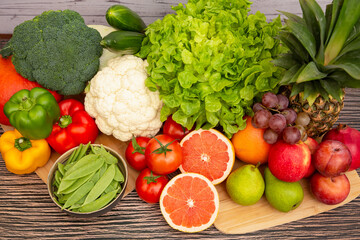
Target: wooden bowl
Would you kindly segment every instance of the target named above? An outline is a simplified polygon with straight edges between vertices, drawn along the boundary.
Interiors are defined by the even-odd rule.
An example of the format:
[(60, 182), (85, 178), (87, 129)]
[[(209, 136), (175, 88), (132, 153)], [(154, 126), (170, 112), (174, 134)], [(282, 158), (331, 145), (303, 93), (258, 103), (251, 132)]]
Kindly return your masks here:
[[(109, 203), (104, 207), (96, 211), (83, 213), (79, 212), (75, 212), (65, 209), (61, 210), (72, 216), (83, 218), (95, 217), (102, 215), (106, 213), (116, 206), (116, 205), (121, 199), (124, 195), (125, 191), (128, 181), (128, 169), (126, 161), (114, 150), (104, 145), (96, 144), (92, 144), (92, 146), (98, 146), (98, 147), (102, 146), (109, 152), (118, 159), (118, 165), (120, 170), (124, 176), (124, 181), (121, 185), (122, 189), (120, 193)], [(73, 152), (79, 147), (76, 147), (69, 150), (60, 156), (56, 161), (50, 170), (48, 177), (47, 185), (49, 194), (53, 202), (61, 209), (63, 207), (55, 201), (53, 180), (54, 180), (55, 173), (58, 168), (58, 163), (65, 163)], [(88, 152), (91, 149), (89, 148)]]

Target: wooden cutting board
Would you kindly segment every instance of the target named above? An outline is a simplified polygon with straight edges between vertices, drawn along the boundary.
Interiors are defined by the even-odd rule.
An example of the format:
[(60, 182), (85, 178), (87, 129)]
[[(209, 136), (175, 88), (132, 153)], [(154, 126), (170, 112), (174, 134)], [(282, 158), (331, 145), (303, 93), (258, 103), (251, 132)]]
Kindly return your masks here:
[[(349, 195), (345, 201), (336, 205), (326, 205), (316, 200), (310, 193), (308, 180), (304, 179), (300, 181), (304, 191), (304, 199), (300, 206), (296, 209), (287, 213), (281, 212), (275, 209), (269, 204), (264, 196), (256, 204), (249, 206), (241, 206), (232, 201), (226, 191), (226, 187), (224, 182), (216, 186), (220, 199), (220, 207), (218, 216), (214, 224), (217, 229), (224, 233), (231, 234), (242, 234), (260, 230), (294, 221), (336, 208), (349, 202), (356, 198), (360, 193), (360, 178), (355, 170), (350, 172), (346, 173), (351, 185), (351, 189)], [(233, 170), (237, 169), (242, 164), (237, 160)]]
[[(226, 191), (225, 182), (216, 186), (220, 199), (220, 210), (214, 225), (221, 232), (229, 234), (241, 234), (255, 231), (287, 223), (324, 212), (340, 206), (356, 198), (360, 193), (360, 179), (356, 171), (346, 173), (351, 183), (351, 190), (347, 199), (339, 205), (328, 205), (320, 203), (311, 196), (307, 180), (300, 180), (304, 190), (304, 199), (302, 204), (296, 209), (288, 213), (282, 213), (271, 207), (264, 197), (254, 205), (250, 206), (241, 206), (232, 201), (229, 197)], [(123, 142), (118, 140), (111, 136), (100, 134), (95, 143), (103, 144), (115, 150), (123, 157), (125, 157), (125, 152), (128, 142)], [(36, 173), (46, 184), (49, 171), (56, 160), (60, 155), (54, 151), (45, 167), (36, 169)], [(124, 197), (129, 193), (135, 189), (135, 182), (139, 172), (128, 166), (129, 176), (128, 183)], [(237, 160), (233, 169), (234, 170), (243, 165)], [(3, 126), (4, 131), (11, 130), (13, 127)]]
[[(112, 136), (110, 136), (100, 133), (95, 142), (95, 143), (102, 144), (111, 148), (117, 152), (125, 159), (125, 152), (128, 142), (123, 142), (117, 139)], [(49, 160), (46, 165), (40, 168), (39, 168), (34, 172), (47, 184), (48, 174), (52, 166), (60, 155), (60, 154), (57, 153), (53, 151), (51, 156)], [(137, 177), (139, 173), (138, 171), (129, 166), (128, 169), (128, 175), (129, 177), (127, 187), (126, 186), (124, 197), (129, 193), (135, 189), (135, 182)], [(4, 130), (5, 131), (11, 130), (14, 128), (10, 126), (1, 125), (1, 126)]]

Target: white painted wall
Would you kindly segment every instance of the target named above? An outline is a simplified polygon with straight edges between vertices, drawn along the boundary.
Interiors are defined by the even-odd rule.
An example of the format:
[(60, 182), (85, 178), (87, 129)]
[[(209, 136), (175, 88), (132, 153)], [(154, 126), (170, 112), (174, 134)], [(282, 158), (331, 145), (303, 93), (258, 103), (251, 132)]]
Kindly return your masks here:
[[(84, 17), (86, 24), (106, 24), (105, 14), (107, 9), (114, 4), (121, 4), (127, 6), (138, 13), (142, 18), (148, 24), (169, 13), (172, 13), (171, 6), (177, 5), (179, 2), (186, 3), (186, 0), (102, 0), (0, 0), (0, 34), (11, 34), (15, 26), (38, 15), (47, 10), (59, 10), (70, 9), (78, 12)], [(300, 6), (298, 0), (253, 0), (253, 3), (251, 12), (262, 11), (270, 20), (279, 14), (276, 10), (288, 11), (299, 15), (301, 12)], [(332, 0), (317, 0), (323, 9)]]

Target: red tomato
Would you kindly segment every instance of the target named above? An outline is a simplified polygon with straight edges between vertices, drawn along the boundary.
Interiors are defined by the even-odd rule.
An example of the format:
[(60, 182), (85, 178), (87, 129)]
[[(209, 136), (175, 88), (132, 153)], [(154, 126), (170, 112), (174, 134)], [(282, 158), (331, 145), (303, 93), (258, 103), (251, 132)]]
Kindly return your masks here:
[(146, 202), (151, 203), (155, 203), (159, 202), (160, 196), (166, 184), (167, 184), (169, 180), (167, 176), (154, 174), (153, 173), (150, 169), (146, 168), (142, 170), (136, 180), (136, 190), (140, 198)]
[(131, 142), (128, 145), (125, 152), (125, 157), (130, 166), (139, 171), (144, 170), (147, 166), (147, 165), (145, 157), (145, 149), (147, 145), (147, 144), (150, 140), (151, 139), (147, 137), (143, 137), (139, 136), (141, 137), (133, 137)]
[(172, 119), (172, 116), (169, 116), (165, 122), (163, 126), (163, 133), (166, 135), (168, 135), (178, 140), (179, 141), (186, 135), (190, 132), (190, 130), (184, 127)]
[(178, 141), (172, 137), (167, 135), (157, 135), (149, 141), (147, 146), (145, 150), (145, 156), (147, 163), (148, 168), (157, 174), (161, 174), (163, 175), (171, 173), (178, 169), (182, 161), (183, 156), (181, 147)]

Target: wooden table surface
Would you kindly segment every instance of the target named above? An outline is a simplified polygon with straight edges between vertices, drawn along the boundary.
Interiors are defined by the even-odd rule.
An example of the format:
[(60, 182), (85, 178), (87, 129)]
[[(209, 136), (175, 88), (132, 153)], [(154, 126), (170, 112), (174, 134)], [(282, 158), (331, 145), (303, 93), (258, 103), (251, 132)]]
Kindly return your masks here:
[[(336, 209), (297, 221), (268, 229), (241, 235), (227, 235), (220, 232), (213, 226), (201, 233), (188, 234), (173, 230), (165, 221), (161, 214), (158, 204), (153, 205), (143, 202), (134, 190), (127, 196), (110, 212), (100, 217), (85, 220), (71, 217), (61, 212), (51, 200), (48, 194), (46, 186), (36, 174), (23, 175), (19, 176), (11, 173), (6, 170), (4, 162), (0, 155), (0, 239), (22, 239), (26, 238), (39, 239), (178, 239), (331, 239), (360, 239), (360, 197), (345, 205)], [(170, 5), (175, 5), (180, 1), (170, 0), (151, 0), (119, 1), (91, 0), (73, 1), (69, 0), (59, 1), (47, 1), (1, 0), (0, 19), (0, 33), (10, 34), (14, 26), (26, 20), (30, 19), (44, 10), (68, 8), (78, 10), (89, 24), (105, 24), (103, 17), (104, 11), (110, 6), (118, 2), (138, 10), (139, 14), (149, 23), (158, 18), (170, 12)], [(338, 121), (360, 130), (360, 90), (346, 89), (345, 106)], [(252, 11), (261, 10), (270, 18), (276, 15), (274, 8), (299, 13), (298, 0), (255, 0)], [(0, 48), (4, 45), (8, 36), (0, 34)], [(319, 4), (323, 7), (331, 0), (319, 0)], [(0, 135), (4, 132), (0, 127)]]

